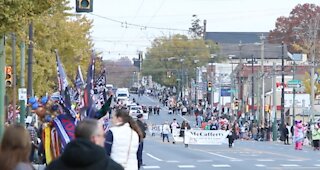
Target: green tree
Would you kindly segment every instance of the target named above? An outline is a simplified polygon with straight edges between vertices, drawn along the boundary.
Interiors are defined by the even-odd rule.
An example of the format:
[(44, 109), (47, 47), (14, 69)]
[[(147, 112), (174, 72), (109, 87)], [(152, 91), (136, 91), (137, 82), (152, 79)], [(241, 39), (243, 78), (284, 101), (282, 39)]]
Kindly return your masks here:
[[(177, 34), (172, 36), (166, 37), (161, 37), (157, 38), (152, 42), (152, 46), (147, 49), (146, 56), (143, 63), (142, 67), (142, 71), (144, 75), (152, 75), (155, 81), (165, 85), (172, 86), (176, 84), (177, 79), (181, 78), (181, 73), (188, 74), (190, 78), (195, 76), (195, 72), (194, 68), (206, 64), (210, 60), (210, 54), (218, 53), (218, 46), (214, 42), (210, 41), (205, 41), (201, 39), (190, 39), (184, 35)], [(219, 59), (215, 59), (218, 61)]]
[[(32, 19), (34, 27), (34, 51), (33, 74), (33, 85), (36, 96), (44, 95), (47, 92), (51, 93), (57, 89), (57, 78), (56, 63), (54, 49), (59, 51), (60, 58), (69, 79), (69, 84), (72, 85), (76, 72), (77, 65), (80, 65), (84, 74), (86, 74), (88, 62), (89, 62), (93, 45), (92, 41), (90, 38), (90, 30), (92, 27), (92, 21), (82, 16), (68, 14), (66, 11), (68, 8), (67, 1), (54, 1), (59, 2), (56, 6), (52, 6), (44, 11), (38, 16), (27, 16), (26, 22), (18, 28), (14, 29), (18, 37), (17, 49), (19, 44), (22, 41), (26, 41), (26, 36), (28, 23), (27, 21)], [(11, 51), (11, 42), (9, 38), (6, 48), (7, 64), (11, 63)], [(20, 76), (20, 61), (18, 58), (17, 63), (17, 75), (18, 81)], [(101, 59), (97, 58), (97, 62), (96, 66), (100, 67)], [(17, 58), (21, 54), (17, 51)], [(100, 73), (98, 69), (96, 73)], [(9, 27), (5, 29), (12, 29)], [(10, 94), (11, 90), (7, 92)]]

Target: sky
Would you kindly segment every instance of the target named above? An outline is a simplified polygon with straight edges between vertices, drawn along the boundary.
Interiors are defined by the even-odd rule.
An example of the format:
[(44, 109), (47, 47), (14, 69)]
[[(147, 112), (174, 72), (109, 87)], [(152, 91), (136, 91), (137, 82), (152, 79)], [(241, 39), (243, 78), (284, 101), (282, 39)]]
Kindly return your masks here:
[[(127, 56), (131, 58), (137, 57), (137, 52), (141, 51), (145, 52), (147, 48), (151, 46), (151, 43), (156, 37), (177, 34), (188, 34), (187, 30), (191, 25), (192, 15), (196, 14), (200, 20), (207, 19), (207, 32), (268, 32), (275, 28), (276, 19), (281, 16), (288, 17), (293, 8), (299, 4), (310, 3), (320, 5), (319, 0), (225, 0), (93, 0), (93, 12), (84, 15), (93, 20), (93, 26), (91, 34), (94, 44), (95, 51), (101, 52), (104, 59), (116, 60), (122, 57)], [(70, 0), (70, 6), (75, 8), (75, 0)]]

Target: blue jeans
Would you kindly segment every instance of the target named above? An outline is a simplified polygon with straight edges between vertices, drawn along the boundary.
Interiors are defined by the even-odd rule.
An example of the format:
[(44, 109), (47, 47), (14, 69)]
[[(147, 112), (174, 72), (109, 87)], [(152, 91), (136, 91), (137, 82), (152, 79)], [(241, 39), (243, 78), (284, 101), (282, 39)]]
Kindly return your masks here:
[(168, 134), (164, 134), (162, 135), (163, 139), (163, 143), (165, 139), (166, 137), (168, 142), (169, 142), (169, 135)]

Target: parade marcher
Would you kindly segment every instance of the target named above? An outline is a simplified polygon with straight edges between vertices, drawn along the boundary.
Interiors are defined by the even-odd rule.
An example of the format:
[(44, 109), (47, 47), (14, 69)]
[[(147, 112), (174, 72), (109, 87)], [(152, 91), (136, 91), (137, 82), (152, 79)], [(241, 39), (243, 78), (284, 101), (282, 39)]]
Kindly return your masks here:
[[(191, 129), (191, 127), (188, 122), (184, 120), (181, 124), (180, 133), (180, 135), (178, 136), (183, 137), (183, 140), (185, 140), (185, 133), (186, 131)], [(188, 144), (185, 144), (185, 147), (188, 147)]]
[(302, 146), (304, 138), (304, 134), (303, 130), (304, 131), (302, 123), (302, 121), (297, 121), (295, 126), (294, 129), (294, 135), (295, 149), (298, 150), (302, 150)]
[(173, 132), (176, 131), (179, 127), (180, 129), (180, 126), (176, 119), (174, 118), (172, 123), (170, 125), (171, 133), (175, 133)]
[(227, 136), (228, 140), (228, 144), (229, 148), (231, 148), (233, 144), (234, 140), (234, 134), (232, 130), (230, 130), (229, 134)]
[(313, 130), (312, 131), (312, 139), (314, 150), (318, 150), (320, 149), (319, 147), (320, 133), (319, 124), (317, 125), (315, 125)]
[(30, 136), (28, 132), (23, 126), (19, 125), (10, 125), (5, 129), (4, 133), (3, 138), (0, 145), (0, 162), (1, 170), (32, 170), (34, 169), (31, 164), (29, 158), (31, 151)]
[[(146, 136), (147, 125), (144, 121), (143, 123), (143, 114), (139, 114), (138, 116), (137, 114), (137, 123), (140, 128), (140, 130), (141, 130), (143, 134), (143, 138), (147, 137)], [(138, 151), (137, 155), (138, 153), (138, 158), (141, 158), (139, 159), (138, 159), (138, 163), (139, 167), (142, 166), (144, 166), (142, 157), (143, 147), (144, 144), (142, 140), (139, 145)]]
[(282, 131), (284, 139), (284, 143), (285, 145), (289, 145), (289, 130), (285, 124)]
[(30, 115), (30, 117), (31, 119), (27, 119), (26, 123), (28, 132), (29, 132), (31, 139), (31, 149), (30, 158), (29, 158), (32, 163), (34, 161), (35, 151), (37, 147), (38, 149), (38, 143), (37, 130), (34, 126), (34, 120), (33, 122), (31, 117)]
[(60, 157), (49, 164), (46, 168), (46, 170), (75, 170), (73, 169), (82, 170), (91, 170), (95, 169), (104, 170), (123, 170), (124, 168), (113, 160), (108, 156), (107, 156), (105, 151), (103, 147), (105, 139), (104, 136), (104, 132), (102, 124), (99, 123), (98, 120), (92, 119), (85, 119), (77, 124), (75, 131), (75, 135), (76, 139), (67, 144), (64, 151)]
[(170, 127), (167, 120), (166, 122), (165, 120), (165, 122), (162, 127), (162, 138), (164, 143), (165, 137), (169, 143), (170, 142), (169, 139)]
[(115, 112), (112, 117), (112, 121), (113, 127), (111, 127), (107, 133), (106, 137), (105, 148), (108, 155), (117, 162), (123, 166), (125, 170), (137, 170), (141, 167), (138, 163), (139, 155), (137, 154), (138, 150), (139, 144), (143, 139), (143, 134), (135, 120), (130, 116), (127, 110), (121, 109)]

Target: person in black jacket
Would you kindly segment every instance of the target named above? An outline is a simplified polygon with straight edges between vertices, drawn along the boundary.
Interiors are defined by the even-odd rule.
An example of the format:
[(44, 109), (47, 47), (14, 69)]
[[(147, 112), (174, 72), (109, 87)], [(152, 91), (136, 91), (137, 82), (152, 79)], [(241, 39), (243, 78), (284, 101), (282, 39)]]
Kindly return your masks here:
[[(143, 133), (143, 138), (147, 137), (146, 136), (147, 124), (143, 122), (143, 114), (139, 114), (138, 116), (137, 114), (137, 123)], [(143, 149), (143, 141), (141, 141), (139, 145), (140, 145), (138, 149), (138, 165), (139, 169), (140, 167), (146, 165), (144, 164), (143, 163), (142, 155)]]
[(104, 133), (103, 129), (102, 124), (98, 123), (98, 121), (94, 119), (86, 119), (80, 122), (79, 122), (75, 130), (75, 135), (76, 139), (68, 143), (65, 148), (63, 153), (59, 158), (51, 162), (46, 168), (46, 170), (124, 170), (124, 168), (109, 157), (103, 147), (104, 145)]

